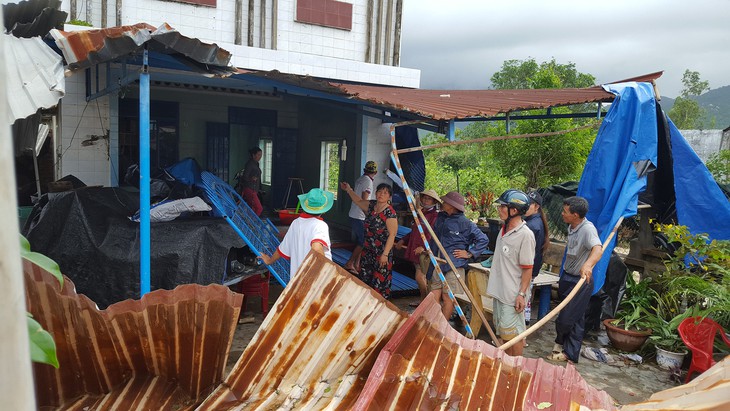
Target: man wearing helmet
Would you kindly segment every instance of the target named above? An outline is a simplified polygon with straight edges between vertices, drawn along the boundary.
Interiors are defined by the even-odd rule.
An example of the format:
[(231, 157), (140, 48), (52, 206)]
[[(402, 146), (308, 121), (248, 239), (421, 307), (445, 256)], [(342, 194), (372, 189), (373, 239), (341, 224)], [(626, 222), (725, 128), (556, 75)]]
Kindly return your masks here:
[[(532, 276), (535, 251), (535, 239), (533, 233), (522, 218), (529, 208), (530, 200), (524, 192), (517, 190), (507, 190), (496, 201), (499, 208), (499, 216), (504, 222), (503, 227), (497, 237), (487, 293), (493, 297), (493, 315), (497, 334), (504, 340), (510, 340), (514, 338), (526, 329), (524, 311), (529, 297), (528, 292)], [(522, 355), (524, 344), (523, 340), (506, 350), (507, 354), (514, 356)]]

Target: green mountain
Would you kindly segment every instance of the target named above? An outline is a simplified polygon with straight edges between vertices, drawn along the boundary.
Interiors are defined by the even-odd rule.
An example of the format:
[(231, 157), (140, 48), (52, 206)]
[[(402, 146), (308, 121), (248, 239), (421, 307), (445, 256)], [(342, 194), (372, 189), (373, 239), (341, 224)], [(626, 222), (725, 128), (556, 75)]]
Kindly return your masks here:
[[(725, 86), (711, 90), (701, 95), (696, 99), (702, 108), (706, 110), (707, 114), (703, 124), (705, 129), (724, 129), (730, 126), (730, 86)], [(668, 112), (674, 104), (675, 99), (663, 96), (660, 103), (664, 112)]]

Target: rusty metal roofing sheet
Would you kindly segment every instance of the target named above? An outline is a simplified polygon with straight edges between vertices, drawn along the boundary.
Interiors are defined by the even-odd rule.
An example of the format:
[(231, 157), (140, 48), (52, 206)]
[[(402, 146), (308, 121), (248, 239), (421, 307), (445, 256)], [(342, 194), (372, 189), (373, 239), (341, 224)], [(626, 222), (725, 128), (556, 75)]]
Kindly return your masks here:
[(3, 41), (4, 45), (4, 57), (2, 64), (6, 64), (5, 94), (1, 98), (7, 98), (8, 103), (7, 118), (3, 119), (12, 125), (16, 120), (25, 118), (35, 113), (42, 108), (49, 108), (55, 106), (65, 93), (65, 83), (63, 65), (60, 56), (56, 53), (38, 37), (30, 38), (18, 38), (11, 36), (6, 36)]
[(248, 410), (291, 409), (350, 409), (358, 395), (379, 352), (407, 316), (373, 290), (321, 255), (310, 253), (292, 282), (288, 285), (223, 384), (201, 404), (199, 410), (244, 409)]
[(551, 404), (548, 409), (561, 410), (576, 409), (580, 406), (610, 410), (616, 408), (609, 394), (589, 386), (572, 365), (561, 367), (536, 359), (509, 356), (483, 341), (468, 339), (452, 329), (441, 313), (440, 306), (430, 294), (383, 349), (353, 410), (418, 409), (505, 410), (536, 410), (541, 403)]
[[(238, 73), (246, 78), (261, 78), (293, 86), (330, 94), (330, 95), (351, 100), (355, 103), (362, 103), (389, 111), (409, 113), (426, 119), (439, 120), (466, 119), (477, 117), (489, 117), (514, 111), (580, 104), (613, 101), (614, 95), (598, 86), (586, 88), (560, 89), (479, 90), (441, 90), (413, 89), (362, 84), (352, 84), (328, 81), (307, 76), (289, 74), (276, 71), (260, 72), (239, 69)], [(657, 72), (627, 80), (628, 81), (650, 81), (659, 77), (662, 72)]]
[(56, 407), (76, 409), (175, 409), (192, 408), (221, 381), (241, 305), (242, 295), (234, 293), (222, 286), (182, 285), (171, 291), (157, 290), (146, 295), (140, 300), (126, 300), (112, 305), (101, 312), (85, 295), (77, 295), (73, 283), (66, 277), (63, 287), (46, 271), (28, 261), (24, 261), (27, 306), (30, 313), (54, 338), (60, 365), (58, 369), (42, 364), (34, 364), (36, 399), (38, 407)]
[(3, 19), (6, 32), (11, 32), (14, 36), (28, 38), (38, 36), (45, 36), (52, 28), (61, 28), (68, 15), (66, 12), (59, 10), (61, 4), (61, 0), (29, 0), (16, 3), (3, 4)]
[(67, 32), (53, 29), (50, 33), (61, 50), (70, 70), (77, 70), (113, 60), (138, 52), (144, 44), (148, 44), (148, 50), (168, 54), (200, 70), (225, 75), (233, 73), (236, 69), (228, 67), (231, 57), (230, 53), (214, 44), (203, 43), (199, 40), (184, 36), (166, 23), (157, 28), (146, 23), (140, 23), (130, 26), (121, 26), (104, 29)]
[(622, 411), (675, 410), (730, 410), (730, 355), (725, 358), (687, 384), (661, 391), (654, 394), (646, 401), (627, 405), (621, 408)]

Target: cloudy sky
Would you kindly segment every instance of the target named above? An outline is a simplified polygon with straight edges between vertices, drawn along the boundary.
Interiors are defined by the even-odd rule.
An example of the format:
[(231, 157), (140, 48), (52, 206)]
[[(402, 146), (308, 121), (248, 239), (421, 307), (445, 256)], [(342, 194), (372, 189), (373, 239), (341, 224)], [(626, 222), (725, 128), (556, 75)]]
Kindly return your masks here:
[(578, 71), (594, 75), (598, 82), (609, 82), (662, 70), (664, 74), (658, 81), (660, 94), (675, 98), (682, 88), (681, 78), (686, 68), (698, 72), (703, 80), (708, 80), (712, 89), (730, 84), (730, 0), (611, 0), (607, 1), (545, 0), (404, 0), (401, 67), (421, 69), (421, 87), (443, 89), (484, 89), (490, 86), (489, 77), (499, 69), (505, 60), (534, 58), (538, 63), (555, 58), (558, 63), (575, 63)]

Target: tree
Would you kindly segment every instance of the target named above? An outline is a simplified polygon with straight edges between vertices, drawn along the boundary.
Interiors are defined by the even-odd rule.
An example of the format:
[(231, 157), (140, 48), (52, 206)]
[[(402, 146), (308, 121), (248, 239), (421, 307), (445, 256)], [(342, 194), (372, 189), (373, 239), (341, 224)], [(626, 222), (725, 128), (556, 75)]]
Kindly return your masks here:
[(722, 150), (710, 156), (706, 164), (707, 167), (715, 179), (718, 184), (730, 184), (730, 150)]
[[(591, 129), (552, 137), (506, 140), (492, 143), (493, 157), (504, 175), (508, 177), (516, 175), (524, 177), (525, 189), (540, 187), (579, 177), (595, 137)], [(575, 88), (588, 87), (594, 84), (595, 79), (592, 75), (578, 72), (574, 63), (560, 64), (553, 59), (538, 65), (533, 58), (524, 61), (510, 60), (504, 63), (501, 70), (491, 77), (492, 84), (496, 89), (509, 88)], [(570, 119), (519, 120), (513, 127), (513, 134), (526, 134), (552, 132), (573, 128), (592, 120)], [(570, 113), (572, 109), (563, 107), (551, 110), (554, 113)], [(527, 113), (544, 114), (544, 112), (531, 111)]]
[(695, 71), (691, 71), (687, 69), (683, 75), (682, 82), (684, 86), (681, 92), (681, 96), (677, 97), (672, 108), (669, 112), (668, 115), (679, 129), (696, 129), (701, 127), (702, 123), (702, 118), (706, 115), (706, 111), (702, 109), (696, 99), (700, 95), (704, 92), (710, 90), (709, 82), (700, 80), (700, 74)]

